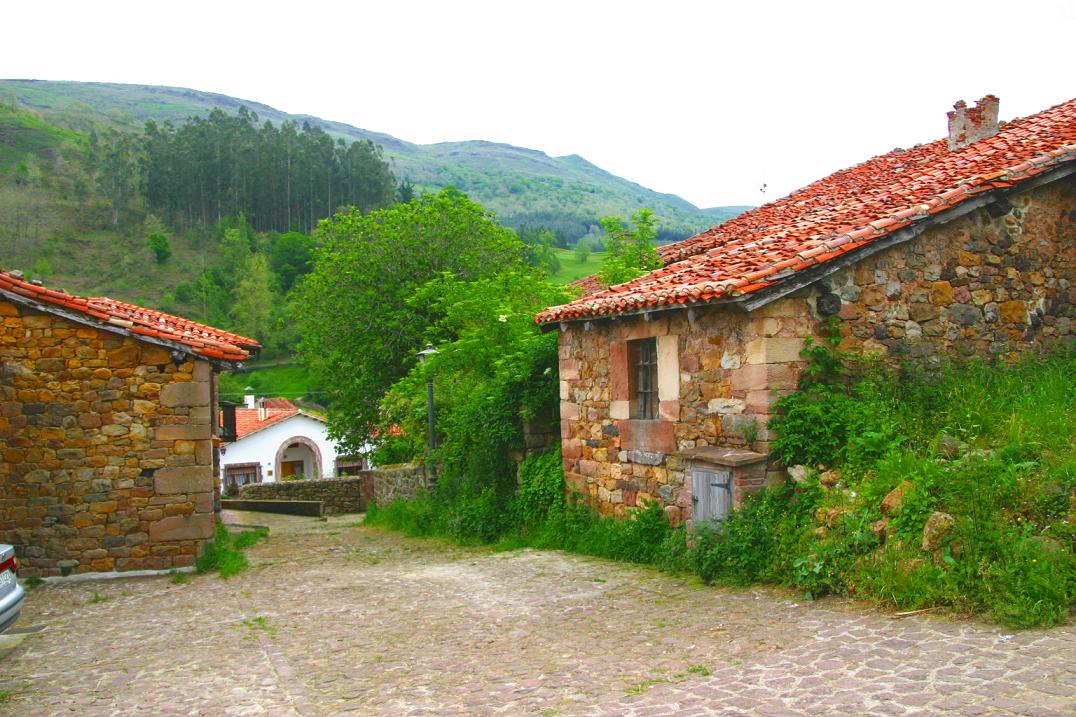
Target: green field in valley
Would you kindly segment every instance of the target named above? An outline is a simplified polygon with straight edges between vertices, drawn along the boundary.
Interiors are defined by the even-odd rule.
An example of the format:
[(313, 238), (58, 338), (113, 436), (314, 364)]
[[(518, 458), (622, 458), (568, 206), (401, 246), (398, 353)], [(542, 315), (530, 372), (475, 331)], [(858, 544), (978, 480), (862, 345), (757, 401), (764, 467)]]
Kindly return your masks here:
[(574, 249), (553, 249), (560, 263), (560, 269), (550, 277), (559, 284), (565, 284), (595, 273), (600, 270), (605, 257), (605, 252), (591, 253), (585, 263), (578, 262)]

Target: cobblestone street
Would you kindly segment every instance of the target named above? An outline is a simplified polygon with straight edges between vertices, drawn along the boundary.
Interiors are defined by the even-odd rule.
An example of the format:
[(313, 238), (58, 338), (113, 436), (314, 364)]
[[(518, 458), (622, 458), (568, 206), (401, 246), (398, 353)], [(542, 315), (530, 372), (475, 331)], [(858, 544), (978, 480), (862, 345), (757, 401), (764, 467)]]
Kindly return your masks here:
[(1044, 632), (1017, 632), (927, 614), (895, 619), (870, 607), (842, 600), (805, 601), (790, 593), (714, 589), (642, 568), (564, 554), (532, 551), (501, 553), (449, 546), (358, 527), (354, 515), (318, 520), (244, 514), (231, 519), (272, 525), (271, 538), (248, 551), (253, 567), (227, 581), (211, 576), (193, 576), (183, 585), (162, 577), (45, 585), (30, 592), (19, 628), (42, 627), (0, 662), (1, 714), (23, 717), (131, 715), (277, 716), (382, 715), (989, 715), (1070, 716), (1076, 713), (1076, 629), (1069, 625)]

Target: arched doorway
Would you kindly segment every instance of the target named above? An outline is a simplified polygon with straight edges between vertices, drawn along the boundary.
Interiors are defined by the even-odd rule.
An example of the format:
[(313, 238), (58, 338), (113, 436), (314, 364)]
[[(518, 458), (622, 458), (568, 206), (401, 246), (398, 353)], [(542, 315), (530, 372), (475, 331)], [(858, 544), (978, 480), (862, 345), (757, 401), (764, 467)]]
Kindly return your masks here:
[(282, 442), (277, 452), (275, 462), (275, 474), (278, 480), (284, 480), (291, 477), (300, 475), (306, 478), (320, 478), (322, 474), (322, 462), (321, 453), (317, 445), (307, 437), (301, 436), (294, 436)]

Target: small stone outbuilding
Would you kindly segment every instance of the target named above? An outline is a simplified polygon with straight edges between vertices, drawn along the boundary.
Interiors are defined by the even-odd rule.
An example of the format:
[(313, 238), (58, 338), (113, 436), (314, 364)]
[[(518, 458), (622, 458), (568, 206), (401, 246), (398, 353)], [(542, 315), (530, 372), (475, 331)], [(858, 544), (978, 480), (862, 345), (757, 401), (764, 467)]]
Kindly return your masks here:
[(21, 574), (51, 576), (77, 573), (179, 568), (192, 565), (202, 545), (213, 537), (216, 522), (215, 419), (217, 369), (235, 366), (259, 348), (256, 341), (177, 317), (106, 298), (81, 298), (25, 281), (18, 272), (0, 272), (0, 543), (15, 545)]
[(990, 95), (970, 109), (959, 103), (949, 117), (950, 137), (923, 145), (892, 151), (835, 174), (691, 238), (659, 248), (665, 266), (624, 284), (608, 287), (582, 282), (589, 295), (537, 315), (543, 329), (559, 329), (562, 450), (567, 481), (604, 513), (620, 515), (647, 500), (660, 502), (673, 522), (726, 514), (748, 492), (782, 478), (781, 467), (768, 460), (769, 422), (777, 399), (795, 389), (805, 364), (800, 351), (825, 317), (837, 317), (845, 349), (894, 357), (1014, 357), (1026, 350), (1076, 337), (1073, 277), (1076, 240), (1076, 100), (998, 126), (998, 100)]

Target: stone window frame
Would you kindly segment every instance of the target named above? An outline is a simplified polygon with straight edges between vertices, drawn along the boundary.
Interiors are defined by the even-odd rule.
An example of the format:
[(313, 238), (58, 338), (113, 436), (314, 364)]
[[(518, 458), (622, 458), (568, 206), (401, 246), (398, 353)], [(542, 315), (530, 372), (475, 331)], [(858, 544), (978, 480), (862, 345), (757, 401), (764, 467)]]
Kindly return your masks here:
[(629, 418), (637, 420), (657, 420), (659, 415), (658, 354), (656, 337), (639, 339), (627, 341), (629, 400)]
[[(679, 420), (680, 392), (679, 336), (672, 334), (661, 334), (653, 336), (638, 336), (614, 341), (609, 354), (610, 371), (612, 375), (610, 401), (610, 418), (617, 420), (628, 420), (644, 422), (675, 422)], [(631, 406), (633, 401), (629, 344), (638, 339), (649, 339), (656, 342), (656, 371), (658, 410), (653, 419), (637, 418)]]

